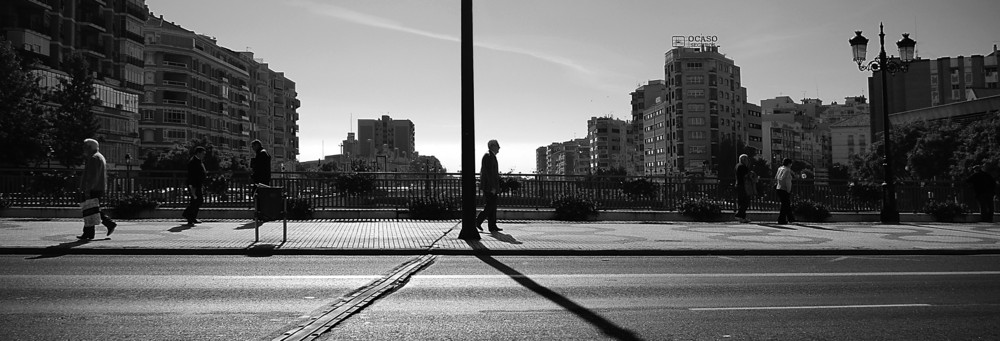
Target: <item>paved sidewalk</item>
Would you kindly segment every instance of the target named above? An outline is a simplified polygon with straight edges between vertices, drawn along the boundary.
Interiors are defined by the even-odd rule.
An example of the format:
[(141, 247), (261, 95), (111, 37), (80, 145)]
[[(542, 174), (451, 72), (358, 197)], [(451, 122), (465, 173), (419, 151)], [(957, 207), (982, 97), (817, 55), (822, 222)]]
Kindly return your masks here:
[[(266, 222), (260, 229), (260, 242), (255, 242), (254, 224), (244, 220), (209, 220), (192, 228), (176, 220), (122, 220), (110, 239), (81, 242), (74, 237), (82, 232), (77, 219), (0, 219), (0, 254), (70, 254), (77, 253), (138, 254), (466, 254), (481, 252), (500, 254), (600, 254), (604, 255), (683, 254), (755, 254), (928, 253), (945, 254), (1000, 253), (1000, 224), (952, 224), (906, 223), (899, 225), (885, 225), (870, 223), (801, 223), (793, 225), (673, 222), (664, 223), (614, 222), (502, 221), (503, 232), (495, 234), (481, 233), (482, 240), (468, 242), (457, 238), (460, 227), (458, 221), (379, 220), (313, 220), (288, 222), (288, 241), (282, 243), (282, 222)], [(103, 237), (105, 230), (98, 226), (98, 238)]]

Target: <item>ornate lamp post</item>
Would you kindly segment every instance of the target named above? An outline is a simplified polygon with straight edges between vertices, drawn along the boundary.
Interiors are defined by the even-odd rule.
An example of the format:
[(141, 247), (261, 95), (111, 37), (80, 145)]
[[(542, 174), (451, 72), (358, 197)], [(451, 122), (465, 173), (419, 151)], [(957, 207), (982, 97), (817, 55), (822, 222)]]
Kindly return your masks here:
[(898, 59), (891, 59), (887, 57), (885, 50), (883, 26), (880, 22), (880, 52), (877, 58), (869, 62), (865, 63), (868, 39), (861, 35), (862, 31), (855, 31), (856, 36), (849, 40), (852, 48), (854, 61), (858, 64), (859, 70), (880, 73), (882, 93), (882, 109), (884, 148), (884, 157), (883, 168), (884, 172), (883, 193), (883, 204), (880, 216), (882, 224), (898, 224), (900, 220), (896, 202), (895, 187), (892, 166), (892, 150), (890, 140), (890, 127), (887, 82), (887, 77), (898, 72), (907, 72), (908, 64), (913, 60), (916, 42), (909, 38), (909, 33), (903, 33), (902, 38), (896, 43), (900, 55)]

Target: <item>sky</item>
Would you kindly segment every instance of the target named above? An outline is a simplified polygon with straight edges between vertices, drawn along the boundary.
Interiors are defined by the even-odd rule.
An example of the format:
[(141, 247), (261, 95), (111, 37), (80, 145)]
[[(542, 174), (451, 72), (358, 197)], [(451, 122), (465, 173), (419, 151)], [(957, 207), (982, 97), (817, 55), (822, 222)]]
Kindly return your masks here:
[[(664, 53), (671, 49), (671, 36), (718, 36), (719, 50), (740, 67), (750, 103), (780, 96), (843, 103), (845, 97), (867, 95), (867, 76), (852, 60), (849, 40), (857, 29), (870, 39), (869, 58), (877, 54), (879, 22), (885, 25), (887, 53), (898, 54), (894, 44), (905, 31), (917, 42), (918, 57), (928, 59), (989, 54), (1000, 41), (1000, 3), (993, 0), (875, 0), (675, 1), (653, 0), (478, 0), (473, 2), (476, 156), (486, 152), (486, 141), (496, 138), (502, 147), (498, 156), (501, 172), (534, 173), (536, 148), (586, 136), (589, 117), (630, 118), (630, 92), (651, 80), (664, 78)], [(348, 132), (356, 131), (356, 119), (377, 119), (384, 115), (414, 121), (417, 152), (436, 156), (450, 173), (460, 171), (461, 109), (460, 0), (146, 0), (151, 12), (195, 32), (216, 37), (219, 45), (238, 51), (250, 51), (296, 82), (299, 100), (300, 162), (340, 153)]]

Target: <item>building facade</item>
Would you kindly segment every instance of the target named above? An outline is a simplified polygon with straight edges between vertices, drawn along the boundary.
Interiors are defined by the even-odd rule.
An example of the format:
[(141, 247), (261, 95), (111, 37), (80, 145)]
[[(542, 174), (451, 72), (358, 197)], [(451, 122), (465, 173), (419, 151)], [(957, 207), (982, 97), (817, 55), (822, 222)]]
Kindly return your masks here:
[[(560, 142), (553, 143), (545, 147), (539, 147), (536, 151), (536, 167), (540, 167), (535, 172), (539, 174), (562, 175), (584, 175), (589, 174), (591, 161), (589, 139), (584, 138)], [(544, 168), (540, 168), (541, 164), (541, 155), (544, 149), (545, 158)]]
[(666, 86), (664, 80), (649, 80), (646, 85), (641, 85), (634, 91), (630, 93), (631, 101), (631, 120), (628, 132), (627, 144), (632, 148), (628, 151), (628, 156), (631, 160), (632, 165), (628, 172), (631, 175), (640, 175), (645, 174), (644, 168), (646, 163), (644, 153), (645, 149), (644, 142), (644, 132), (643, 128), (645, 111), (655, 105), (665, 96)]
[(871, 141), (870, 130), (870, 120), (868, 115), (862, 114), (849, 118), (840, 120), (830, 126), (831, 133), (831, 160), (833, 164), (850, 165), (851, 158), (855, 155), (867, 152)]
[(748, 113), (746, 109), (746, 89), (742, 87), (740, 69), (733, 60), (720, 53), (715, 45), (699, 48), (677, 47), (665, 53), (665, 95), (660, 105), (655, 105), (644, 112), (644, 136), (646, 174), (694, 173), (712, 175), (734, 163), (739, 153), (735, 146), (748, 139)]
[(144, 92), (140, 104), (141, 112), (139, 128), (143, 156), (195, 139), (208, 140), (223, 157), (246, 163), (252, 155), (248, 142), (259, 138), (272, 155), (272, 169), (279, 169), (286, 163), (295, 161), (298, 153), (297, 101), (294, 84), (278, 72), (274, 72), (248, 52), (237, 52), (218, 45), (215, 38), (185, 29), (179, 25), (151, 14), (146, 22), (144, 33), (146, 45), (144, 56)]
[(373, 157), (377, 155), (397, 155), (401, 157), (410, 157), (415, 156), (415, 126), (411, 120), (395, 120), (386, 114), (379, 119), (357, 119), (358, 128), (357, 132), (359, 147), (358, 155), (362, 157)]
[(629, 144), (628, 133), (632, 124), (630, 122), (610, 117), (592, 117), (588, 122), (588, 139), (590, 151), (589, 167), (591, 172), (596, 172), (600, 170), (625, 170), (627, 175), (635, 175), (630, 150), (633, 146)]
[[(969, 89), (997, 89), (1000, 82), (998, 78), (997, 48), (994, 44), (992, 53), (986, 56), (979, 55), (937, 58), (933, 60), (927, 59), (917, 59), (909, 64), (908, 71), (894, 74), (887, 79), (889, 113), (891, 114), (966, 101)], [(868, 80), (869, 92), (871, 96), (871, 116), (872, 136), (883, 130), (883, 110), (882, 105), (884, 98), (881, 87), (881, 73), (874, 73)]]
[(74, 54), (84, 58), (95, 77), (94, 89), (101, 105), (92, 108), (100, 126), (95, 139), (101, 141), (101, 150), (112, 168), (124, 167), (127, 155), (133, 157), (137, 155), (139, 144), (136, 132), (139, 109), (139, 96), (142, 90), (143, 50), (143, 24), (148, 16), (144, 0), (69, 1), (5, 0), (0, 3), (0, 32), (10, 41), (25, 61), (36, 62), (33, 72), (41, 77), (41, 84), (51, 90), (60, 85), (59, 79), (68, 79), (65, 61)]
[(763, 149), (762, 158), (767, 161), (773, 166), (779, 164), (784, 157), (807, 163), (818, 176), (825, 176), (832, 165), (832, 145), (829, 124), (825, 123), (820, 117), (826, 108), (819, 99), (804, 99), (800, 105), (787, 96), (782, 96), (761, 101), (763, 142)]

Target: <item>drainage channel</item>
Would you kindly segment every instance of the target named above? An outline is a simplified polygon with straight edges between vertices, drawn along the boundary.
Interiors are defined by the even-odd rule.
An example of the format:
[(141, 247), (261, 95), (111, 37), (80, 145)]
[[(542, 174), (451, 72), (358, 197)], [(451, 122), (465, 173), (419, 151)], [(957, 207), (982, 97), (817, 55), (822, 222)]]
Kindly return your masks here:
[[(372, 303), (377, 299), (402, 287), (412, 275), (433, 263), (437, 256), (430, 254), (425, 255), (412, 259), (400, 265), (389, 274), (365, 286), (358, 289), (322, 311), (318, 316), (314, 317), (279, 336), (271, 341), (287, 341), (314, 340), (351, 316)], [(428, 246), (427, 251), (432, 250), (439, 241), (456, 229), (460, 223), (444, 233)]]
[(356, 290), (350, 295), (341, 299), (317, 316), (273, 339), (273, 341), (287, 341), (314, 340), (365, 307), (384, 295), (393, 291), (403, 286), (410, 276), (429, 265), (435, 260), (437, 256), (428, 254), (413, 259), (396, 268), (392, 273)]

